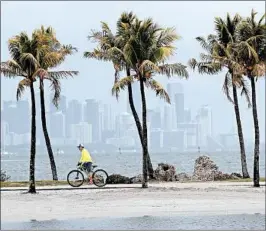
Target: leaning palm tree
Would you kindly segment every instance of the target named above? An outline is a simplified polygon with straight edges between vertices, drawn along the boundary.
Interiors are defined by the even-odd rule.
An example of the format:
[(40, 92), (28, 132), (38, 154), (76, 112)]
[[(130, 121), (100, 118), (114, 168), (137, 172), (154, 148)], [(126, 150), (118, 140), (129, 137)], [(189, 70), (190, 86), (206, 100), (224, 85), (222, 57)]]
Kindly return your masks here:
[(66, 56), (73, 54), (74, 51), (76, 51), (76, 48), (74, 48), (70, 45), (65, 46), (60, 44), (56, 38), (55, 31), (50, 27), (44, 28), (43, 25), (40, 29), (35, 31), (35, 34), (38, 38), (40, 40), (46, 41), (46, 45), (50, 48), (45, 52), (44, 52), (38, 56), (40, 65), (45, 71), (49, 71), (49, 75), (46, 75), (46, 72), (42, 72), (42, 75), (39, 75), (40, 96), (41, 116), (42, 125), (43, 129), (43, 133), (45, 138), (47, 150), (49, 157), (52, 174), (53, 180), (58, 180), (56, 166), (49, 136), (46, 121), (45, 99), (44, 84), (44, 80), (49, 80), (53, 89), (54, 93), (53, 102), (56, 107), (58, 107), (60, 96), (61, 89), (60, 84), (60, 78), (64, 78), (71, 77), (79, 73), (76, 71), (55, 71), (51, 72), (50, 69), (55, 67), (59, 65), (64, 61)]
[(254, 160), (253, 179), (254, 187), (261, 187), (259, 182), (260, 178), (259, 167), (259, 154), (260, 138), (258, 116), (257, 112), (256, 93), (256, 89), (255, 80), (261, 76), (265, 76), (265, 64), (266, 58), (265, 54), (266, 42), (266, 27), (264, 22), (265, 14), (257, 21), (256, 21), (255, 17), (257, 13), (252, 9), (251, 16), (246, 18), (240, 25), (238, 29), (238, 42), (235, 47), (239, 58), (238, 62), (241, 66), (251, 83), (252, 99), (252, 107), (254, 127), (255, 138), (254, 153)]
[[(199, 63), (194, 59), (190, 60), (190, 65), (194, 71), (196, 66), (200, 74), (216, 74), (220, 72), (222, 68), (226, 68), (227, 70), (224, 81), (223, 90), (227, 97), (230, 102), (234, 104), (234, 108), (236, 121), (237, 125), (239, 142), (240, 148), (240, 152), (242, 172), (243, 178), (248, 178), (250, 177), (248, 172), (243, 134), (241, 121), (238, 100), (237, 92), (237, 88), (242, 88), (241, 95), (245, 95), (247, 99), (249, 108), (250, 104), (249, 89), (245, 81), (241, 75), (234, 75), (233, 65), (224, 65), (215, 58), (214, 59), (214, 55), (221, 57), (225, 57), (232, 56), (234, 52), (230, 51), (230, 46), (236, 42), (237, 31), (237, 27), (241, 21), (241, 18), (237, 13), (232, 19), (228, 13), (225, 20), (219, 17), (215, 18), (215, 25), (216, 35), (209, 35), (206, 39), (202, 37), (198, 37), (196, 38), (200, 43), (203, 48), (208, 54), (200, 54), (201, 59)], [(231, 95), (231, 88), (233, 93), (233, 98)]]
[[(130, 68), (127, 64), (124, 57), (123, 53), (118, 52), (119, 50), (123, 50), (126, 42), (130, 35), (128, 31), (131, 25), (136, 17), (132, 12), (128, 13), (122, 13), (120, 17), (117, 22), (117, 31), (116, 35), (113, 34), (109, 27), (107, 23), (102, 22), (102, 32), (95, 31), (94, 30), (88, 39), (92, 39), (98, 43), (98, 48), (91, 52), (85, 52), (83, 57), (97, 59), (103, 61), (112, 61), (115, 71), (115, 78), (114, 83), (118, 82), (119, 78), (119, 72), (123, 70), (126, 71), (127, 76), (130, 76)], [(135, 108), (132, 90), (132, 86), (130, 80), (127, 84), (129, 104), (135, 121), (139, 136), (142, 148), (143, 146), (143, 131), (141, 123), (139, 117)], [(149, 153), (147, 154), (148, 173), (151, 180), (154, 178), (154, 172), (152, 164)], [(119, 93), (118, 91), (113, 92), (118, 100)], [(118, 50), (115, 49), (118, 48)]]
[(143, 137), (143, 177), (142, 188), (148, 188), (147, 173), (147, 160), (148, 148), (147, 125), (147, 111), (146, 106), (145, 85), (155, 90), (157, 94), (165, 98), (170, 102), (170, 99), (160, 84), (153, 79), (153, 75), (160, 74), (170, 77), (174, 75), (178, 75), (184, 77), (189, 77), (185, 66), (179, 63), (171, 64), (165, 64), (168, 58), (172, 56), (175, 49), (172, 45), (178, 38), (178, 37), (173, 28), (161, 28), (150, 19), (142, 21), (135, 19), (129, 31), (130, 36), (125, 45), (123, 50), (118, 51), (123, 54), (127, 63), (131, 70), (130, 76), (125, 77), (115, 84), (114, 88), (116, 91), (134, 80), (139, 82), (142, 102), (142, 115)]

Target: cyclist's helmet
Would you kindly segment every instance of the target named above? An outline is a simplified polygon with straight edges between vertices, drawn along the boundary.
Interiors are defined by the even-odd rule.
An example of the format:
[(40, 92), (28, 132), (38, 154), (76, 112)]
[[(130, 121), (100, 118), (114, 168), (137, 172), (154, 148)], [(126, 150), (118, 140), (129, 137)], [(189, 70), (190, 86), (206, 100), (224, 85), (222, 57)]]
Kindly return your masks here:
[(80, 148), (84, 148), (84, 145), (82, 144), (80, 144), (76, 147)]

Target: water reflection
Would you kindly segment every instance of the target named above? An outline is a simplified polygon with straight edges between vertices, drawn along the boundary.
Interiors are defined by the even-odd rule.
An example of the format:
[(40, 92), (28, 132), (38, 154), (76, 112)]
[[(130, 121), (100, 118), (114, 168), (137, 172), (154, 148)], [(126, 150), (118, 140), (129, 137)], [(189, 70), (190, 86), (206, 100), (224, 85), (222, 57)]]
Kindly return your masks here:
[(135, 230), (168, 230), (201, 229), (205, 230), (210, 229), (230, 230), (234, 229), (243, 230), (265, 230), (265, 215), (260, 214), (249, 215), (245, 214), (239, 215), (215, 216), (188, 216), (166, 217), (146, 216), (140, 217), (118, 218), (98, 218), (66, 220), (55, 220), (42, 221), (32, 220), (29, 222), (14, 222), (10, 223), (6, 222), (1, 222), (1, 229), (10, 230), (61, 230), (69, 230), (78, 229), (93, 230), (97, 229), (106, 230), (104, 229), (113, 230), (124, 230), (128, 229)]

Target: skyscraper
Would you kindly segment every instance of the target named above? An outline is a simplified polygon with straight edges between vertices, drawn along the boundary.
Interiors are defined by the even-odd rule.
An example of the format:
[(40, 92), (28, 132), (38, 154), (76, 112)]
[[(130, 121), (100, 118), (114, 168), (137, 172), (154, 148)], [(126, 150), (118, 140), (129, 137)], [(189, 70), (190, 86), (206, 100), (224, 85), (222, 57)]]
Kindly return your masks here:
[(208, 144), (207, 143), (208, 137), (212, 137), (212, 113), (211, 108), (207, 105), (203, 105), (199, 110), (197, 115), (198, 129), (198, 138), (199, 146), (203, 147), (207, 147)]
[(85, 122), (81, 122), (78, 124), (71, 124), (71, 136), (72, 140), (74, 140), (77, 144), (80, 143), (87, 144), (92, 143), (92, 128), (91, 124)]
[(72, 100), (68, 102), (68, 106), (66, 112), (66, 133), (67, 137), (70, 137), (71, 135), (71, 125), (74, 124), (79, 124), (82, 120), (82, 107), (81, 103), (77, 100)]
[(54, 138), (60, 139), (60, 138), (64, 139), (65, 137), (65, 116), (61, 111), (57, 111), (59, 112), (56, 112), (51, 115), (50, 128), (51, 133), (51, 137)]
[(178, 124), (183, 123), (184, 123), (184, 92), (182, 84), (177, 82), (171, 82), (167, 84), (167, 91), (171, 100), (171, 104), (173, 108), (174, 111), (172, 111), (172, 125), (173, 129), (178, 128)]
[(84, 122), (86, 122), (92, 125), (92, 142), (99, 142), (101, 141), (101, 137), (100, 120), (99, 104), (96, 100), (92, 99), (87, 99), (84, 108), (84, 114), (83, 118)]

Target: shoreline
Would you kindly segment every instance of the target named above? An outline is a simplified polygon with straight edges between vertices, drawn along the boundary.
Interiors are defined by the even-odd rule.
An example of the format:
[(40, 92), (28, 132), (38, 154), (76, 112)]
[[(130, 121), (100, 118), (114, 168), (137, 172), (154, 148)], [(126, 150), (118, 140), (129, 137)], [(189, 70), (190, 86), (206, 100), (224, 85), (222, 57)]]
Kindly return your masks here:
[[(33, 220), (43, 221), (57, 219), (57, 220), (98, 218), (125, 217), (185, 215), (183, 216), (196, 215), (211, 215), (256, 214), (265, 214), (265, 186), (258, 188), (254, 188), (251, 183), (220, 182), (182, 183), (173, 182), (171, 183), (150, 183), (150, 187), (146, 189), (142, 189), (140, 184), (133, 184), (134, 187), (128, 188), (123, 185), (116, 185), (116, 187), (107, 187), (103, 189), (96, 188), (92, 191), (93, 186), (85, 186), (80, 190), (54, 190), (50, 187), (50, 190), (41, 190), (36, 195), (29, 194), (19, 191), (1, 191), (2, 218), (2, 222), (25, 222)], [(44, 189), (49, 187), (41, 187)]]
[[(209, 183), (215, 182), (219, 183), (221, 182), (246, 183), (251, 183), (253, 179), (252, 178), (242, 179), (244, 178), (240, 179), (233, 179), (210, 181), (195, 181), (191, 180), (177, 181), (170, 182), (160, 181), (154, 181), (156, 180), (149, 181), (149, 184), (155, 184), (174, 183)], [(0, 191), (9, 188), (24, 188), (28, 187), (28, 181), (3, 181), (5, 182), (0, 182)], [(36, 184), (36, 188), (39, 188), (45, 186), (68, 186), (68, 182), (66, 181), (58, 180), (60, 181), (46, 180), (40, 180), (35, 182)], [(124, 183), (126, 184), (107, 184), (108, 186), (123, 185), (127, 186), (134, 185), (134, 183), (129, 183), (131, 184)], [(260, 180), (261, 185), (266, 183), (266, 178), (262, 177)]]

